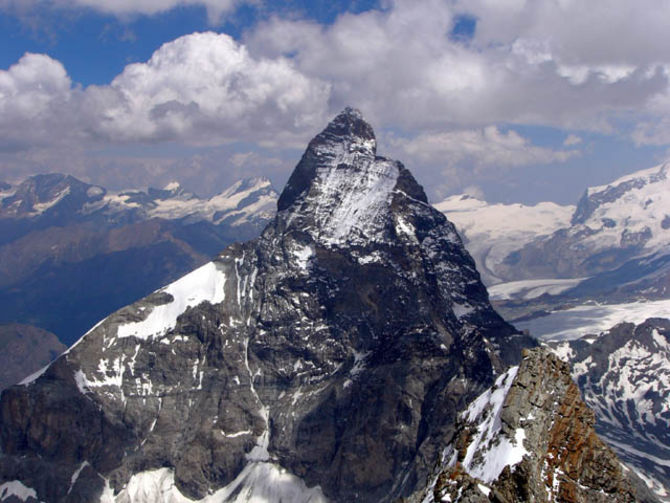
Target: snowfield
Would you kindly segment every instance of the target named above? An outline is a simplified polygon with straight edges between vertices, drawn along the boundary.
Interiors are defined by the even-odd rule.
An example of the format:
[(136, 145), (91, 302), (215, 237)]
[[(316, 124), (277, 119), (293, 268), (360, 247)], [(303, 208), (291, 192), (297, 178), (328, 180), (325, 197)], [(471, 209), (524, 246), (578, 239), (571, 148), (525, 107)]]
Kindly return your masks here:
[(657, 301), (620, 304), (590, 304), (582, 305), (566, 310), (552, 312), (550, 315), (515, 323), (518, 329), (527, 330), (534, 336), (544, 340), (573, 340), (588, 334), (598, 334), (622, 322), (628, 322), (638, 324), (649, 318), (657, 317), (670, 318), (670, 299)]
[(205, 301), (216, 304), (224, 301), (225, 276), (214, 262), (209, 262), (159, 291), (170, 294), (174, 300), (166, 304), (155, 306), (146, 318), (141, 321), (120, 326), (118, 330), (118, 337), (128, 337), (133, 336), (144, 339), (155, 336), (162, 335), (175, 327), (178, 316), (185, 312), (189, 307), (193, 307)]
[(542, 202), (532, 206), (520, 204), (491, 204), (467, 195), (456, 195), (434, 204), (434, 207), (445, 214), (449, 220), (455, 224), (469, 251), (473, 256), (485, 283), (489, 285), (502, 282), (496, 274), (497, 268), (508, 254), (521, 248), (541, 236), (549, 235), (559, 229), (570, 226), (570, 219), (575, 210), (575, 206), (564, 206), (551, 202)]

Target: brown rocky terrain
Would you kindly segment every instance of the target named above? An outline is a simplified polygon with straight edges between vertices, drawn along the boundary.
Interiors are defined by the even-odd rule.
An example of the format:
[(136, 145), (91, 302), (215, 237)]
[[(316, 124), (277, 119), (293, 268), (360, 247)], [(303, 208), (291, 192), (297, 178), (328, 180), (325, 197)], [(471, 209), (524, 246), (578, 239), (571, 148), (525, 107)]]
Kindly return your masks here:
[[(545, 349), (524, 350), (524, 357), (517, 371), (509, 371), (508, 377), (497, 382), (498, 388), (484, 394), (462, 416), (458, 434), (449, 452), (450, 460), (437, 478), (433, 490), (433, 500), (469, 503), (488, 502), (559, 502), (572, 503), (656, 501), (629, 469), (622, 465), (615, 454), (597, 435), (594, 428), (595, 416), (582, 400), (578, 388), (571, 378), (569, 366)], [(502, 467), (490, 461), (494, 456), (511, 461)], [(502, 401), (496, 399), (496, 391), (500, 392), (499, 398), (505, 397)]]

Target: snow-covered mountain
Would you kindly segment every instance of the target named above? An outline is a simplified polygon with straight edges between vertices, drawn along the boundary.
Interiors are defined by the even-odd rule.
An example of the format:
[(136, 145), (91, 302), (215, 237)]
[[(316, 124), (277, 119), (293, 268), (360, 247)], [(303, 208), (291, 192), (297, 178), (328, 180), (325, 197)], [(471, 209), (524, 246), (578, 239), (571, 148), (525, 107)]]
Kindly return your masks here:
[(88, 184), (68, 175), (50, 174), (32, 176), (15, 187), (6, 185), (0, 193), (0, 219), (60, 220), (59, 225), (74, 220), (88, 220), (102, 216), (107, 220), (128, 222), (158, 218), (169, 220), (181, 220), (186, 219), (190, 222), (205, 221), (218, 225), (224, 223), (233, 226), (259, 221), (263, 224), (274, 216), (277, 195), (267, 178), (253, 178), (240, 180), (222, 192), (210, 198), (202, 198), (183, 189), (178, 182), (172, 182), (162, 189), (150, 188), (146, 191), (134, 190), (111, 192), (102, 187)]
[(659, 166), (625, 176), (606, 185), (587, 189), (571, 218), (570, 225), (556, 231), (549, 236), (540, 237), (506, 257), (499, 269), (501, 275), (508, 279), (568, 278), (591, 277), (591, 281), (584, 286), (585, 292), (620, 291), (627, 295), (643, 294), (649, 297), (666, 295), (670, 272), (668, 266), (670, 251), (670, 165), (664, 164)]
[(144, 219), (157, 218), (169, 220), (180, 220), (185, 219), (190, 222), (205, 221), (217, 225), (225, 223), (233, 227), (256, 222), (265, 223), (274, 216), (278, 194), (273, 189), (269, 180), (265, 178), (252, 178), (238, 181), (222, 192), (208, 199), (204, 199), (182, 189), (177, 182), (170, 183), (163, 190), (149, 189), (147, 193), (139, 191), (126, 191), (118, 193), (107, 193), (100, 199), (86, 205), (81, 211), (90, 214), (100, 211), (111, 216), (116, 214), (137, 213)]
[(599, 433), (628, 465), (634, 468), (654, 490), (658, 497), (665, 502), (670, 502), (670, 319), (651, 318), (639, 324), (621, 323), (607, 330), (570, 341), (554, 344), (556, 353), (571, 363), (573, 377), (579, 385), (586, 402), (596, 413), (598, 421), (596, 427)]
[(86, 328), (102, 317), (204, 263), (230, 243), (255, 237), (274, 215), (277, 196), (267, 179), (241, 180), (212, 198), (200, 198), (173, 183), (162, 189), (134, 190), (115, 193), (64, 174), (35, 175), (15, 186), (4, 185), (0, 194), (0, 322), (18, 322), (39, 326), (55, 333), (69, 346)]
[(519, 361), (521, 348), (536, 344), (504, 322), (491, 307), (484, 287), (452, 224), (428, 203), (422, 188), (401, 163), (377, 156), (374, 132), (355, 110), (347, 109), (311, 142), (278, 201), (278, 214), (257, 239), (228, 247), (216, 259), (148, 297), (118, 311), (91, 329), (76, 345), (43, 372), (4, 392), (0, 404), (0, 488), (20, 485), (40, 499), (54, 502), (71, 500), (129, 502), (162, 501), (390, 501), (423, 491), (443, 448), (453, 436), (456, 415), (510, 365)]
[(499, 269), (507, 257), (527, 244), (552, 234), (556, 231), (569, 225), (571, 217), (575, 210), (575, 206), (564, 206), (549, 202), (544, 202), (531, 206), (520, 204), (491, 204), (468, 195), (455, 195), (435, 204), (436, 208), (443, 212), (456, 226), (468, 250), (475, 260), (483, 281), (489, 286), (506, 280)]
[(455, 223), (487, 284), (494, 287), (491, 293), (497, 300), (531, 300), (544, 294), (565, 296), (580, 299), (596, 298), (610, 301), (623, 302), (641, 298), (653, 299), (667, 298), (670, 290), (670, 165), (664, 164), (622, 177), (606, 185), (588, 188), (576, 207), (543, 202), (534, 206), (491, 204), (466, 196), (453, 196), (436, 205)]

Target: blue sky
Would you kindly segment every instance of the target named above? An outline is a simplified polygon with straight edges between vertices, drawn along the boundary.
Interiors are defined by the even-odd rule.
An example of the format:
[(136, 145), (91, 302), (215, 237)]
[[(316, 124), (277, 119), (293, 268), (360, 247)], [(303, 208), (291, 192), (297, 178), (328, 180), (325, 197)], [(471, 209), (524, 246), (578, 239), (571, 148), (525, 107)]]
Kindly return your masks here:
[(670, 36), (663, 20), (670, 18), (670, 7), (660, 0), (645, 0), (634, 5), (625, 0), (562, 0), (421, 0), (345, 1), (189, 0), (0, 0), (0, 179), (13, 181), (38, 172), (61, 171), (113, 188), (164, 184), (175, 179), (202, 195), (221, 189), (240, 176), (268, 175), (279, 188), (285, 182), (307, 141), (346, 104), (360, 108), (376, 129), (380, 153), (401, 159), (425, 186), (433, 199), (466, 191), (493, 201), (574, 203), (587, 185), (599, 184), (665, 160), (670, 142)]

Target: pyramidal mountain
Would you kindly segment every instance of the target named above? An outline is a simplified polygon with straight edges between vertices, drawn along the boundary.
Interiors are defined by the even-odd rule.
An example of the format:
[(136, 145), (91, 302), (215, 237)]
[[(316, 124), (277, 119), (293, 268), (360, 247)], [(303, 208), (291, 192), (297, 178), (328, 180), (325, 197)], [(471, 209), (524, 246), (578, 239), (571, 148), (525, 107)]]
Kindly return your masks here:
[[(423, 190), (402, 163), (377, 156), (374, 132), (355, 109), (346, 109), (312, 140), (278, 200), (278, 213), (257, 239), (228, 247), (213, 261), (101, 321), (50, 366), (3, 392), (0, 402), (0, 501), (98, 501), (108, 503), (190, 502), (267, 502), (432, 501), (446, 456), (456, 448), (463, 414), (478, 396), (491, 397), (510, 368), (521, 361), (522, 349), (537, 346), (533, 339), (518, 332), (493, 310), (473, 261), (447, 217), (429, 205)], [(627, 483), (588, 487), (612, 496), (611, 501), (634, 501)], [(470, 417), (503, 430), (496, 414), (489, 416), (484, 406)], [(624, 480), (616, 457), (609, 464), (616, 481)], [(502, 477), (519, 460), (502, 458)], [(524, 448), (523, 438), (512, 438), (517, 453)], [(515, 424), (510, 411), (505, 424)]]

